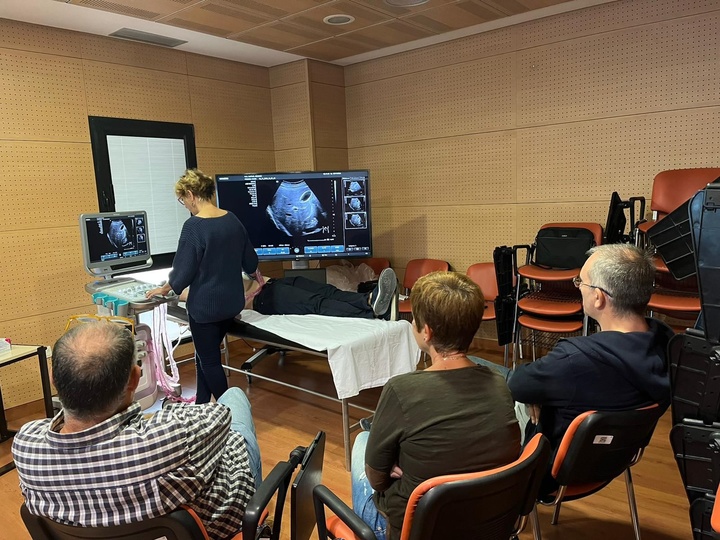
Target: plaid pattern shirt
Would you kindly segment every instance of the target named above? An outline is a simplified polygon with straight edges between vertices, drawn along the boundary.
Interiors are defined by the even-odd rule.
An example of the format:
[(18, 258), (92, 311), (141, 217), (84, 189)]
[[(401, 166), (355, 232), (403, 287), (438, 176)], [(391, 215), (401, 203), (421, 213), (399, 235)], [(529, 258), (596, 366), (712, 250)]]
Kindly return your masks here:
[(135, 522), (165, 514), (184, 504), (194, 509), (204, 524), (211, 538), (226, 538), (240, 531), (244, 510), (255, 489), (244, 437), (230, 430), (231, 415), (229, 408), (216, 404), (192, 405), (173, 404), (161, 410), (148, 420), (144, 419), (139, 405), (135, 403), (126, 410), (89, 429), (76, 433), (64, 434), (59, 432), (65, 422), (62, 411), (54, 419), (45, 419), (28, 423), (14, 437), (12, 450), (26, 504), (31, 512), (67, 524), (87, 526), (103, 526)]

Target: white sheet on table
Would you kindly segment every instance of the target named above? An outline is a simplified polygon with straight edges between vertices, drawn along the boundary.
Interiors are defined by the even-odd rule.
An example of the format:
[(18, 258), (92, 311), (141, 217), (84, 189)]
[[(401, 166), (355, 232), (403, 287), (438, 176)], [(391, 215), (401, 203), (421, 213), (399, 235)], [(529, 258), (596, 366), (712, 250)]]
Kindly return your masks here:
[(251, 310), (244, 310), (241, 314), (242, 321), (314, 350), (321, 351), (327, 350), (329, 362), (338, 398), (343, 399), (357, 395), (361, 390), (384, 385), (390, 377), (415, 370), (420, 352), (412, 333), (412, 327), (408, 321), (389, 321), (368, 319), (333, 317), (314, 315), (263, 315)]

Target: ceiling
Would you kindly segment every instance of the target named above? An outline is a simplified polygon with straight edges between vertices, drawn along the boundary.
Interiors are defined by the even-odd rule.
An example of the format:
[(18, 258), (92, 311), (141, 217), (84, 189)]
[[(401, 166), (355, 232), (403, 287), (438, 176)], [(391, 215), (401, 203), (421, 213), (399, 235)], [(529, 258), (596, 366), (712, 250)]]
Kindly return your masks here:
[[(615, 0), (430, 0), (416, 7), (392, 7), (383, 0), (0, 0), (0, 17), (106, 35), (125, 27), (186, 41), (179, 49), (268, 66), (285, 63), (301, 58), (311, 58), (345, 65), (528, 20)], [(324, 18), (339, 14), (352, 16), (353, 20), (347, 24), (335, 26), (324, 23)]]

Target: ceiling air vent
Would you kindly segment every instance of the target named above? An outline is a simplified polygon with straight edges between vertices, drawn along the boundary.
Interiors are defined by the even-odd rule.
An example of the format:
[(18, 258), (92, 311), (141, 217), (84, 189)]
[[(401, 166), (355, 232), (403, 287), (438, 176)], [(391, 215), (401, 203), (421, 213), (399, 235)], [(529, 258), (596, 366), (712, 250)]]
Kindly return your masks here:
[(187, 41), (160, 35), (141, 31), (127, 28), (123, 28), (108, 35), (111, 36), (136, 41), (168, 47), (176, 47), (187, 42)]

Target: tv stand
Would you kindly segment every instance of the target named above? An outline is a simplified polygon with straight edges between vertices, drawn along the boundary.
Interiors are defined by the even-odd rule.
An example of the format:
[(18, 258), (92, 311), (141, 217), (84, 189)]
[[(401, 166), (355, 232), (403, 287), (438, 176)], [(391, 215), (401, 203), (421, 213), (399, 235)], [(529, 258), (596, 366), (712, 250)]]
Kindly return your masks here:
[(310, 265), (309, 264), (309, 260), (294, 260), (293, 259), (291, 268), (294, 270), (304, 270), (309, 269)]

